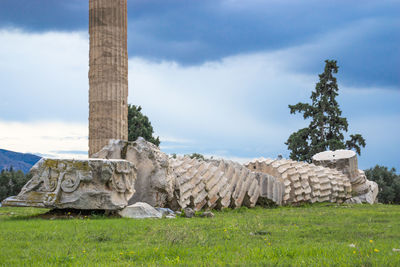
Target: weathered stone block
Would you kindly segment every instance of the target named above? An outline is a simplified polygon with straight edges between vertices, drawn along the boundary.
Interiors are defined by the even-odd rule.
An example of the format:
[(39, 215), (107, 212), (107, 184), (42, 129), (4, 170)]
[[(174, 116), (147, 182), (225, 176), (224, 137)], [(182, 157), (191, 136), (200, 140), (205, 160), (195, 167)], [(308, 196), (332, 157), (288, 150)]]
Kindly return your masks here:
[(23, 188), (17, 196), (8, 198), (2, 202), (3, 206), (38, 207), (48, 208), (94, 210), (118, 210), (123, 208), (128, 205), (128, 201), (135, 192), (134, 188), (136, 177), (136, 170), (133, 164), (124, 160), (110, 160), (98, 159), (80, 160), (48, 159), (44, 158), (31, 168), (30, 172), (32, 178)]
[(97, 153), (93, 155), (94, 158), (117, 159), (124, 159), (134, 164), (137, 169), (137, 178), (135, 186), (136, 191), (128, 203), (131, 204), (138, 202), (145, 202), (154, 207), (166, 207), (173, 198), (173, 188), (174, 181), (169, 168), (169, 160), (167, 155), (160, 151), (158, 147), (140, 137), (136, 141), (132, 142), (117, 140), (110, 140), (109, 144), (102, 149)]
[(127, 218), (137, 219), (152, 218), (162, 218), (162, 213), (153, 207), (146, 203), (140, 202), (138, 202), (134, 204), (126, 207), (122, 210), (117, 213), (122, 217)]
[(351, 150), (337, 150), (335, 151), (326, 151), (318, 153), (312, 157), (312, 160), (315, 165), (323, 166), (341, 171), (351, 179), (351, 182), (359, 176), (358, 163), (357, 156), (355, 152)]

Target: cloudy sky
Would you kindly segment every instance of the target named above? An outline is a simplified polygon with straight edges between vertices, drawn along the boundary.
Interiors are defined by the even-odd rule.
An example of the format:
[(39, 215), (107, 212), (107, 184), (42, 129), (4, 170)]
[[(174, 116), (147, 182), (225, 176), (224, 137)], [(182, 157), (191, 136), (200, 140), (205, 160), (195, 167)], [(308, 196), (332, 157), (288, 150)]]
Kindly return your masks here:
[[(256, 157), (289, 156), (285, 143), (291, 133), (307, 125), (300, 115), (290, 115), (288, 105), (307, 101), (324, 66), (324, 59), (336, 59), (340, 68), (337, 76), (340, 90), (339, 104), (350, 125), (349, 133), (361, 133), (368, 143), (359, 160), (360, 169), (380, 164), (400, 169), (400, 16), (400, 0), (365, 0), (361, 1), (337, 0), (201, 0), (128, 0), (129, 24), (128, 32), (129, 54), (129, 103), (143, 106), (143, 111), (150, 119), (157, 135), (162, 139), (161, 147), (164, 152), (182, 154), (195, 152), (243, 161)], [(88, 0), (0, 0), (0, 148), (57, 157), (87, 157), (88, 96)]]

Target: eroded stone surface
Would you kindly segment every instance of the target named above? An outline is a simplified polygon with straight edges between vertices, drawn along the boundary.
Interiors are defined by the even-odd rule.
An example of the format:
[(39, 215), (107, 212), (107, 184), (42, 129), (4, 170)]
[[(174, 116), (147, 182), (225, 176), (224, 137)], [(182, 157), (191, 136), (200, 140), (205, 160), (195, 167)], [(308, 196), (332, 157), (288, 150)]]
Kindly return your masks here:
[(136, 170), (133, 164), (124, 160), (108, 160), (98, 159), (80, 160), (48, 159), (44, 158), (34, 165), (30, 171), (32, 178), (22, 189), (18, 196), (8, 198), (2, 202), (4, 206), (23, 206), (64, 209), (66, 208), (88, 210), (118, 210), (128, 205), (128, 200), (131, 198), (135, 191)]
[(111, 140), (107, 146), (106, 146), (97, 153), (93, 155), (94, 158), (117, 159), (126, 159), (135, 165), (137, 169), (137, 178), (135, 187), (136, 191), (128, 203), (131, 204), (138, 202), (145, 202), (155, 207), (168, 207), (173, 198), (174, 182), (173, 177), (170, 172), (168, 155), (160, 151), (158, 147), (140, 137), (136, 141), (132, 142), (117, 140)]
[(312, 160), (315, 165), (322, 166), (334, 169), (340, 170), (351, 179), (351, 182), (359, 176), (358, 163), (357, 155), (354, 151), (350, 150), (338, 150), (334, 151), (325, 151), (317, 154), (312, 157)]

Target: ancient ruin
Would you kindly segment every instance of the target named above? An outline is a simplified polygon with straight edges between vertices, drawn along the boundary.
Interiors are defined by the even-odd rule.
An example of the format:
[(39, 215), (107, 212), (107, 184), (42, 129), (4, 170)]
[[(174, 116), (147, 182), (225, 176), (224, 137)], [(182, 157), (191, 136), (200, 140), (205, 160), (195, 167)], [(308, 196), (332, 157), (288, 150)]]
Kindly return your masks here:
[(304, 203), (326, 202), (341, 203), (375, 203), (378, 191), (376, 183), (367, 180), (363, 172), (358, 169), (355, 153), (348, 151), (323, 152), (314, 156), (315, 164), (311, 164), (284, 159), (256, 159), (244, 165), (232, 161), (209, 159), (205, 160), (187, 157), (172, 157), (162, 152), (153, 144), (140, 138), (134, 142), (118, 140), (110, 140), (109, 144), (92, 156), (99, 158), (82, 161), (43, 159), (32, 168), (33, 177), (17, 197), (8, 198), (2, 204), (6, 206), (27, 206), (57, 208), (119, 210), (129, 205), (141, 202), (147, 203), (154, 207), (165, 207), (177, 210), (188, 208), (195, 210), (247, 207), (277, 205), (298, 205)]
[(91, 210), (118, 210), (123, 208), (128, 205), (128, 200), (131, 198), (135, 191), (136, 170), (132, 163), (124, 160), (106, 160), (102, 159), (86, 160), (73, 160), (41, 159), (30, 171), (32, 178), (22, 189), (18, 196), (8, 198), (1, 203), (5, 206), (34, 207), (64, 209), (68, 208), (72, 209)]
[[(196, 210), (230, 207), (234, 208), (242, 206), (253, 207), (257, 204), (295, 205), (303, 203), (326, 202), (342, 203), (346, 201), (353, 203), (367, 202), (371, 204), (376, 201), (377, 187), (375, 183), (367, 180), (356, 164), (349, 165), (352, 159), (354, 161), (355, 152), (349, 151), (351, 157), (342, 156), (342, 161), (349, 164), (341, 164), (339, 169), (321, 166), (288, 160), (258, 159), (248, 163), (245, 166), (235, 162), (223, 160), (203, 160), (187, 157), (169, 157), (158, 149), (159, 148), (140, 137), (137, 141), (133, 142), (114, 140), (93, 156), (110, 159), (125, 159), (133, 163), (138, 169), (136, 193), (129, 203), (145, 202), (157, 207), (169, 207), (176, 209), (190, 207)], [(351, 167), (357, 169), (358, 176), (351, 178), (344, 170)], [(317, 153), (316, 158), (321, 156)]]
[(107, 145), (110, 139), (117, 139), (128, 140), (128, 124), (127, 120), (128, 114), (128, 63), (127, 40), (127, 0), (89, 0), (89, 35), (90, 33), (89, 77), (89, 156), (99, 151), (103, 146)]
[(360, 203), (364, 202), (372, 204), (377, 201), (378, 187), (376, 182), (367, 180), (366, 176), (364, 171), (358, 169), (358, 163), (357, 156), (355, 152), (350, 150), (338, 150), (334, 151), (327, 151), (319, 153), (314, 155), (312, 159), (314, 164), (335, 169), (340, 171), (347, 176), (351, 184), (353, 195), (354, 197), (347, 201), (353, 203)]
[(67, 208), (80, 209), (122, 210), (129, 205), (144, 202), (130, 207), (120, 213), (128, 217), (143, 211), (148, 204), (154, 207), (165, 207), (177, 210), (188, 208), (195, 210), (247, 207), (277, 205), (297, 205), (303, 203), (328, 202), (339, 203), (375, 203), (378, 191), (377, 183), (366, 180), (364, 172), (358, 169), (356, 154), (352, 151), (330, 151), (319, 153), (313, 157), (313, 164), (283, 159), (257, 159), (244, 165), (229, 160), (204, 160), (187, 157), (172, 157), (160, 151), (158, 147), (140, 138), (134, 142), (128, 142), (127, 104), (128, 90), (127, 17), (127, 0), (89, 0), (90, 63), (89, 80), (90, 84), (89, 97), (89, 155), (94, 159), (84, 160), (64, 160), (42, 159), (31, 170), (32, 178), (24, 187), (18, 196), (9, 198), (2, 202), (4, 206), (27, 206), (63, 209)]
[(169, 157), (165, 153), (161, 152), (157, 146), (144, 140), (143, 138), (139, 138), (136, 142), (131, 142), (120, 140), (110, 140), (109, 144), (97, 153), (93, 155), (93, 158), (116, 159), (125, 159), (134, 164), (137, 169), (136, 192), (128, 204), (133, 204), (136, 202), (145, 202), (153, 206), (158, 207), (166, 206), (173, 200), (174, 180), (169, 168)]
[(136, 187), (136, 192), (128, 203), (145, 202), (156, 207), (168, 207), (175, 210), (190, 207), (196, 210), (205, 209), (217, 209), (230, 207), (234, 208), (242, 206), (254, 207), (258, 201), (270, 202), (280, 205), (282, 201), (283, 184), (270, 175), (252, 172), (244, 166), (236, 162), (221, 160), (200, 160), (187, 157), (171, 157), (160, 151), (158, 147), (141, 138), (134, 142), (115, 140), (110, 141), (110, 144), (93, 156), (110, 159), (125, 159), (133, 163), (138, 168)]

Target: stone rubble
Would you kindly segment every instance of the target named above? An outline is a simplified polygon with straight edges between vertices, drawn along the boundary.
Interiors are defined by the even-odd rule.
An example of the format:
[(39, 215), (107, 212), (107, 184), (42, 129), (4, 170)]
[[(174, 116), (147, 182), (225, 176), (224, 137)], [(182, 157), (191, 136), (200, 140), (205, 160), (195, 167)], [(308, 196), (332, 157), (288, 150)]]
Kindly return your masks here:
[(193, 209), (186, 207), (188, 208), (184, 208), (183, 210), (184, 212), (184, 216), (187, 218), (191, 218), (195, 216), (195, 211)]

